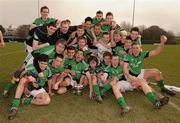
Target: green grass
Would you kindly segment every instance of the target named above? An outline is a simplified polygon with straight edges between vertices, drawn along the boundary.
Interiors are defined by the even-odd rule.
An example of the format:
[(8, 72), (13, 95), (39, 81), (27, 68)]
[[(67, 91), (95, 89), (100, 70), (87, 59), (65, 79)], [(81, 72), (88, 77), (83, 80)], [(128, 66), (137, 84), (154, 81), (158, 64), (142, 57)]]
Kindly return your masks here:
[[(12, 122), (15, 123), (180, 123), (180, 112), (178, 111), (170, 105), (165, 106), (160, 110), (155, 110), (151, 104), (146, 98), (140, 91), (128, 92), (124, 94), (127, 102), (133, 108), (133, 112), (124, 117), (120, 117), (120, 108), (117, 104), (115, 99), (111, 92), (108, 93), (109, 97), (104, 99), (103, 104), (99, 104), (94, 101), (88, 99), (87, 89), (83, 95), (84, 96), (75, 96), (69, 92), (63, 95), (56, 95), (52, 97), (51, 105), (47, 106), (36, 106), (32, 105), (26, 106), (21, 106), (18, 114), (17, 118), (12, 121), (7, 121), (8, 112), (10, 108), (12, 99), (14, 94), (12, 93), (10, 97), (6, 99), (0, 97), (0, 123)], [(180, 46), (167, 45), (162, 53), (158, 57), (150, 58), (145, 60), (144, 68), (157, 68), (161, 70), (163, 74), (166, 84), (180, 86), (179, 75), (180, 77), (180, 66), (179, 68), (180, 60)], [(8, 43), (4, 49), (0, 49), (0, 92), (1, 94), (6, 83), (10, 81), (12, 73), (21, 66), (22, 62), (25, 57), (24, 48), (24, 44), (14, 43)], [(175, 95), (177, 96), (171, 97), (171, 101), (175, 104), (180, 108), (180, 94)], [(156, 48), (152, 45), (143, 45), (144, 49), (149, 50)], [(153, 88), (159, 92), (159, 89), (153, 85)]]

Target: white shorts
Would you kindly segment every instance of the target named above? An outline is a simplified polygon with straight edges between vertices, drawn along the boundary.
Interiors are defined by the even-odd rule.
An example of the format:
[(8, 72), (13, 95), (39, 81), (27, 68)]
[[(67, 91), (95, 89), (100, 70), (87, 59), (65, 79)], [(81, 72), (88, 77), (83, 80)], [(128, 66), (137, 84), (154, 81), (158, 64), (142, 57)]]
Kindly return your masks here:
[(144, 78), (144, 75), (145, 69), (142, 69), (141, 72), (137, 77), (137, 78), (142, 79)]
[(136, 88), (133, 86), (132, 86), (130, 82), (123, 80), (122, 80), (118, 82), (118, 84), (120, 87), (120, 91), (123, 92), (128, 91), (132, 91)]
[(30, 96), (31, 95), (35, 97), (39, 94), (41, 93), (45, 93), (47, 91), (43, 88), (37, 90), (33, 90), (30, 92)]

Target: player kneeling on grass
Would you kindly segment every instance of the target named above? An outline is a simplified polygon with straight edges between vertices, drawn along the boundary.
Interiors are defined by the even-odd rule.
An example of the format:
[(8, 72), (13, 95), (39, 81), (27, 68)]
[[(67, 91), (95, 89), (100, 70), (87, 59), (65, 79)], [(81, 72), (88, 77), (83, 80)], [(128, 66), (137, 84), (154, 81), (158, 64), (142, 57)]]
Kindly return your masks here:
[[(17, 113), (21, 102), (21, 98), (26, 89), (29, 91), (30, 95), (34, 96), (32, 97), (34, 98), (29, 97), (24, 99), (22, 103), (26, 105), (27, 104), (44, 105), (48, 105), (50, 102), (50, 98), (48, 94), (45, 89), (45, 87), (47, 84), (48, 79), (51, 77), (51, 72), (49, 68), (48, 66), (47, 68), (48, 60), (48, 56), (43, 54), (41, 55), (40, 55), (38, 59), (38, 63), (36, 64), (32, 64), (28, 66), (27, 67), (26, 72), (27, 70), (27, 74), (21, 78), (19, 83), (18, 84), (15, 94), (15, 97), (12, 102), (12, 106), (9, 114), (8, 119), (12, 120), (13, 119), (14, 119)], [(38, 68), (41, 72), (39, 74), (38, 72)]]
[(142, 69), (142, 65), (145, 58), (155, 56), (159, 54), (163, 50), (164, 46), (164, 45), (167, 40), (166, 36), (162, 35), (160, 39), (160, 45), (154, 50), (147, 52), (149, 51), (141, 51), (141, 48), (139, 44), (133, 44), (132, 49), (132, 54), (129, 54), (125, 57), (127, 57), (127, 62), (129, 66), (129, 70), (131, 75), (136, 76), (138, 78), (148, 80), (146, 79), (152, 78), (156, 80), (157, 82), (157, 84), (160, 88), (162, 90), (160, 91), (169, 95), (175, 95), (175, 93), (174, 92), (169, 90), (166, 88), (165, 88), (163, 79), (161, 73), (158, 69), (155, 68), (151, 69)]
[[(101, 103), (102, 101), (101, 94), (100, 96), (100, 91), (99, 87), (97, 83), (97, 79), (98, 67), (97, 68), (98, 64), (98, 59), (94, 56), (90, 56), (89, 60), (88, 58), (89, 63), (89, 67), (87, 71), (86, 71), (84, 76), (82, 77), (86, 77), (88, 81), (89, 85), (89, 95), (90, 99), (94, 99), (99, 102)], [(81, 83), (79, 84), (83, 84), (85, 83)]]

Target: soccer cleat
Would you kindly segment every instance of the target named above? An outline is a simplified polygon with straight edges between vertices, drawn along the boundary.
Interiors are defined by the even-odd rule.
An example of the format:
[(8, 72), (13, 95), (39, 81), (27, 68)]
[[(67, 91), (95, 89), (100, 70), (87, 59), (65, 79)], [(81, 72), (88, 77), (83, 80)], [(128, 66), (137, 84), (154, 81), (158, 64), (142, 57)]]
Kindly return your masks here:
[(6, 90), (4, 90), (2, 96), (5, 98), (9, 97), (9, 92)]
[(159, 109), (163, 106), (167, 104), (168, 104), (169, 100), (169, 97), (165, 96), (166, 97), (163, 97), (156, 101), (155, 105), (154, 105), (156, 109)]
[(128, 113), (132, 111), (132, 108), (128, 106), (126, 107), (121, 107), (121, 116), (123, 116)]
[(101, 94), (96, 94), (95, 93), (94, 98), (97, 102), (102, 103), (103, 101), (101, 96), (99, 95)]
[(175, 92), (170, 90), (166, 88), (165, 88), (160, 91), (164, 93), (165, 93), (171, 96), (173, 96), (177, 94)]
[(12, 120), (16, 117), (18, 110), (17, 108), (12, 108), (10, 111), (9, 116), (8, 114), (8, 119), (11, 120)]
[(161, 104), (161, 106), (163, 106), (167, 104), (168, 104), (169, 100), (169, 97), (166, 96), (160, 99), (159, 100)]

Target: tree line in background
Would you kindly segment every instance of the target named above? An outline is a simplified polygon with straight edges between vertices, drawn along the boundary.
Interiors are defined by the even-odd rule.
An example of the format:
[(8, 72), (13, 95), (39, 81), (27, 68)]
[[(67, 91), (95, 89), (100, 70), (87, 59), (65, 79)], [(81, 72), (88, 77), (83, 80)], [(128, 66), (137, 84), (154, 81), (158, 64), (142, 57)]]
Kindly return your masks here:
[[(138, 26), (138, 27), (140, 31), (140, 33), (142, 37), (142, 43), (154, 43), (159, 42), (160, 35), (166, 35), (168, 38), (168, 42), (171, 43), (175, 44), (177, 42), (175, 41), (180, 41), (180, 36), (179, 34), (179, 38), (175, 37), (174, 33), (171, 31), (167, 31), (163, 29), (156, 25), (155, 25), (148, 27), (144, 26), (146, 25), (142, 25)], [(24, 24), (19, 26), (15, 29), (12, 29), (11, 31), (12, 35), (18, 36), (20, 38), (25, 39), (27, 36), (29, 31), (30, 25), (26, 25)], [(119, 25), (128, 32), (130, 31), (132, 27), (131, 23), (124, 21)], [(1, 30), (3, 34), (7, 33), (9, 31), (8, 28), (6, 32), (5, 28), (1, 25), (0, 26), (0, 30)]]

